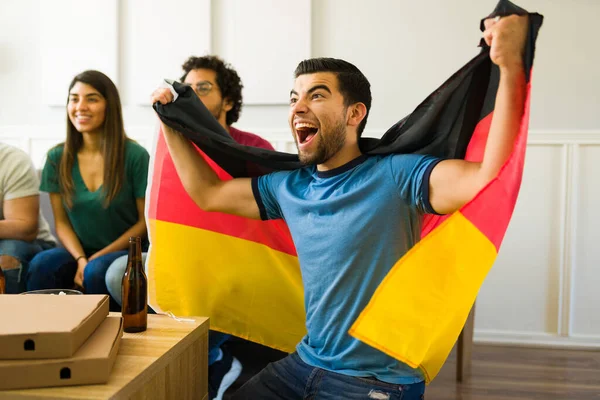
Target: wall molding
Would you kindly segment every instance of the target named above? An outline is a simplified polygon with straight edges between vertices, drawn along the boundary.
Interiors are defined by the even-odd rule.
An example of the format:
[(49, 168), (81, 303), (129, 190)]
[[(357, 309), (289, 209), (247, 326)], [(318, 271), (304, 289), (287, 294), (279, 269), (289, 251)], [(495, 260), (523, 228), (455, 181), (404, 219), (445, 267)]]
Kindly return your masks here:
[(558, 335), (565, 336), (569, 336), (571, 315), (570, 314), (570, 307), (571, 291), (572, 287), (570, 269), (571, 271), (570, 252), (572, 247), (571, 222), (573, 198), (572, 190), (574, 185), (573, 166), (573, 145), (568, 145), (562, 144), (562, 152), (560, 174), (561, 187), (559, 223), (559, 241), (560, 245), (559, 252), (558, 300), (558, 306), (557, 327)]
[(571, 335), (567, 337), (556, 334), (550, 334), (533, 332), (529, 332), (485, 330), (478, 330), (476, 329), (474, 333), (474, 342), (480, 344), (522, 346), (573, 349), (600, 349), (600, 335)]
[(596, 145), (600, 144), (600, 130), (531, 130), (528, 139), (528, 144), (568, 144), (591, 145)]

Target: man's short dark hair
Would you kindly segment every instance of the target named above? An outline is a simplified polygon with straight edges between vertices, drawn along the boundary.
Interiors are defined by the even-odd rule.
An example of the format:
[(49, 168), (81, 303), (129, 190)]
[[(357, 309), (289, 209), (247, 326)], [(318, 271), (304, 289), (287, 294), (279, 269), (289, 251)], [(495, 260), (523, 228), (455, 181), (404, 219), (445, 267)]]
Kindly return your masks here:
[(223, 99), (229, 99), (232, 103), (232, 109), (226, 113), (226, 123), (228, 126), (238, 121), (242, 106), (242, 90), (243, 86), (240, 77), (232, 67), (217, 56), (210, 55), (201, 57), (190, 56), (182, 66), (184, 73), (181, 78), (182, 83), (189, 72), (195, 69), (206, 69), (215, 71), (216, 75), (216, 82), (221, 92)]
[(346, 106), (360, 102), (366, 106), (367, 113), (357, 129), (359, 139), (365, 127), (371, 104), (372, 99), (369, 82), (362, 72), (354, 65), (344, 60), (331, 58), (312, 58), (300, 62), (295, 71), (295, 79), (301, 75), (322, 72), (331, 72), (337, 75), (339, 90), (343, 96)]

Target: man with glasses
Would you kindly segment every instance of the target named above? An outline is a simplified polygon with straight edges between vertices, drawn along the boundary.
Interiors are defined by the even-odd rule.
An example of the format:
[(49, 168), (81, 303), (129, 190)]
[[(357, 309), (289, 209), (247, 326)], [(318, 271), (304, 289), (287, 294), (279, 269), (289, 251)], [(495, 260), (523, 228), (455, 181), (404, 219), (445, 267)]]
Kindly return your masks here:
[[(242, 105), (242, 82), (237, 72), (218, 57), (210, 55), (201, 57), (190, 56), (182, 66), (184, 73), (180, 80), (184, 83), (190, 85), (206, 107), (237, 143), (244, 145), (274, 150), (270, 143), (257, 135), (239, 130), (230, 125), (238, 121)], [(221, 345), (229, 339), (229, 335), (214, 331), (210, 331), (209, 340), (209, 389), (210, 399), (222, 399), (223, 394), (235, 381), (241, 374), (242, 367), (240, 362), (228, 351)], [(106, 274), (106, 283), (111, 296), (121, 305), (121, 283), (127, 262), (127, 256), (123, 256), (113, 262)], [(143, 256), (145, 264), (146, 253)]]
[(241, 131), (231, 126), (239, 117), (242, 105), (242, 83), (236, 71), (219, 58), (215, 56), (196, 57), (192, 56), (183, 64), (184, 75), (180, 78), (182, 82), (190, 85), (206, 107), (232, 137), (237, 142), (244, 145), (274, 150), (269, 142), (254, 134)]

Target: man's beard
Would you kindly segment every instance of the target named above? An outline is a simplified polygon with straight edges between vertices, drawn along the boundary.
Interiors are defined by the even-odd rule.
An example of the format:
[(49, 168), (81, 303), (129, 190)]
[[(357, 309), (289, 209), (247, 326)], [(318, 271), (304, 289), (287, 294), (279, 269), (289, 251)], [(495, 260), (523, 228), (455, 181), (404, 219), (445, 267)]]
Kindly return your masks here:
[(219, 120), (223, 107), (223, 103), (217, 104), (214, 108), (210, 109), (209, 110), (214, 117), (215, 119)]
[[(299, 150), (299, 160), (305, 165), (316, 165), (325, 163), (337, 153), (344, 146), (346, 138), (346, 129), (345, 124), (340, 120), (326, 135), (324, 131), (319, 133), (319, 142), (316, 150), (310, 154), (301, 152)], [(296, 141), (297, 149), (299, 144)]]

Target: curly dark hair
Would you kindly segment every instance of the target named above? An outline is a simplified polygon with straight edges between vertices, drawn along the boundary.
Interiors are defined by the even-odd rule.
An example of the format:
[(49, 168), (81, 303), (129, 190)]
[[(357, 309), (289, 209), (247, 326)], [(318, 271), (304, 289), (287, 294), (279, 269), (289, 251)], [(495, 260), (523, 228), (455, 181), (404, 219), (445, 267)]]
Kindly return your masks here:
[(184, 73), (181, 78), (182, 83), (190, 71), (196, 69), (207, 69), (215, 71), (217, 84), (221, 91), (223, 99), (229, 99), (232, 103), (232, 109), (226, 113), (226, 124), (229, 125), (238, 121), (242, 106), (242, 92), (243, 84), (238, 74), (232, 67), (217, 56), (208, 55), (202, 57), (190, 56), (182, 66)]

